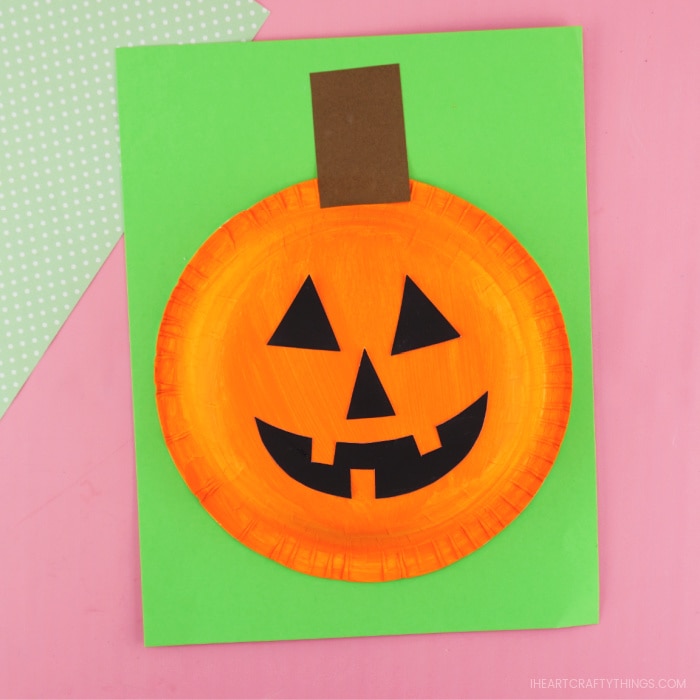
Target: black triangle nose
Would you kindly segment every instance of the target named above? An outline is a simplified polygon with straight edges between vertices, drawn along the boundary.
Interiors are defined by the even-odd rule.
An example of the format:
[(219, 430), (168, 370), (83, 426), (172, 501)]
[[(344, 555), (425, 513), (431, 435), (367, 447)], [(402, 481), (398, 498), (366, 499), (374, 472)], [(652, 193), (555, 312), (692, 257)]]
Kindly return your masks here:
[(390, 401), (372, 364), (366, 350), (364, 350), (354, 387), (348, 412), (347, 419), (354, 419), (393, 416), (395, 413)]

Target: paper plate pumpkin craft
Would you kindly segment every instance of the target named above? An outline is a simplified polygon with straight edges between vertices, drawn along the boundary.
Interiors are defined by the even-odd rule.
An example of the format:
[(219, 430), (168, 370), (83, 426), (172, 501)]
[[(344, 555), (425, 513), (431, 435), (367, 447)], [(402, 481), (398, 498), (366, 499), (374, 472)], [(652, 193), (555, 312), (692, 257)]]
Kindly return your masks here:
[(185, 268), (165, 310), (158, 338), (155, 372), (157, 404), (166, 444), (186, 484), (216, 521), (244, 545), (299, 572), (336, 579), (376, 582), (429, 573), (468, 555), (506, 527), (530, 502), (555, 460), (567, 425), (572, 391), (571, 359), (563, 318), (548, 280), (516, 238), (486, 212), (436, 187), (409, 180), (398, 66), (384, 66), (311, 75), (318, 178), (282, 190), (229, 220), (206, 241)]

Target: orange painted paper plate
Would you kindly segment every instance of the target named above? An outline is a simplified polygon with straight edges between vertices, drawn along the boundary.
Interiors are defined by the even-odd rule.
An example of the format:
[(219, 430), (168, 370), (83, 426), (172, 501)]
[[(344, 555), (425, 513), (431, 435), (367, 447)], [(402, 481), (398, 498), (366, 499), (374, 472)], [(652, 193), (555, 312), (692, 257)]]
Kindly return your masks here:
[(463, 200), (431, 186), (412, 181), (410, 202), (320, 208), (316, 179), (283, 190), (230, 219), (203, 244), (186, 267), (167, 304), (158, 336), (155, 366), (156, 398), (164, 437), (175, 464), (191, 491), (216, 521), (244, 545), (288, 567), (311, 575), (354, 581), (383, 581), (429, 573), (468, 555), (504, 529), (530, 503), (556, 458), (568, 421), (572, 388), (571, 358), (564, 322), (554, 293), (540, 268), (513, 236), (492, 217)]

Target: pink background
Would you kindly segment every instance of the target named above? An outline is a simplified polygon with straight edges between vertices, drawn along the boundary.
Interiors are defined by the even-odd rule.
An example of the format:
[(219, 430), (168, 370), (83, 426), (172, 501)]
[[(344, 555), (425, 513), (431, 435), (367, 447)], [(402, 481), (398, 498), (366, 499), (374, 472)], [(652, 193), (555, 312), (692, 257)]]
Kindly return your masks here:
[[(0, 495), (0, 697), (699, 697), (699, 565), (700, 427), (700, 179), (699, 2), (632, 0), (571, 1), (555, 0), (373, 0), (267, 0), (271, 15), (258, 39), (271, 39), (580, 24), (584, 27), (600, 520), (601, 622), (596, 626), (570, 629), (144, 649), (142, 642), (138, 549), (123, 244), (116, 248), (0, 425), (0, 467), (5, 486)], [(530, 678), (619, 679), (685, 679), (685, 689), (532, 689)]]

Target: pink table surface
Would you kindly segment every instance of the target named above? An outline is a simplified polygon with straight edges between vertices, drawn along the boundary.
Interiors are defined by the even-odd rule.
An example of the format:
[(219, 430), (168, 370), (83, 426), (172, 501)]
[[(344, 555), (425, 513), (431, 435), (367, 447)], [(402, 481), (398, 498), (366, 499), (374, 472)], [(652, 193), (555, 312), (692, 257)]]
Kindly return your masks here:
[[(433, 0), (393, 1), (268, 0), (271, 16), (258, 39), (271, 39), (581, 24), (584, 28), (600, 520), (601, 623), (587, 628), (144, 649), (142, 641), (134, 464), (123, 245), (117, 247), (0, 425), (0, 467), (5, 487), (0, 494), (0, 697), (700, 697), (700, 606), (699, 599), (700, 393), (700, 161), (698, 129), (700, 122), (700, 1)], [(541, 686), (557, 679), (559, 689)]]

